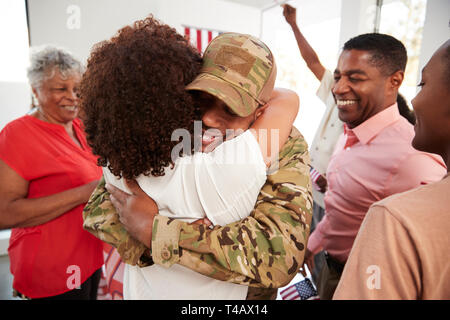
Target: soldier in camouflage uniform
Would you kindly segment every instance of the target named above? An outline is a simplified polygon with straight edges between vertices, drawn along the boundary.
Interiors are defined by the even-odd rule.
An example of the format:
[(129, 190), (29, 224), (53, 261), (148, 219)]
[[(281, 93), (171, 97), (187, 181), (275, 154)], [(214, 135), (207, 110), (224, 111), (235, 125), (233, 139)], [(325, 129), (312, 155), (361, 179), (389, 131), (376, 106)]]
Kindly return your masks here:
[[(240, 284), (249, 285), (248, 299), (276, 298), (276, 289), (289, 283), (302, 265), (307, 240), (309, 235), (312, 210), (311, 182), (309, 175), (309, 157), (307, 143), (297, 129), (293, 128), (290, 137), (279, 153), (278, 160), (261, 191), (254, 209), (249, 217), (223, 227), (215, 226), (212, 230), (202, 225), (190, 224), (158, 215), (154, 217), (151, 239), (151, 249), (138, 241), (141, 237), (135, 234), (130, 235), (122, 224), (102, 180), (84, 210), (84, 227), (99, 238), (111, 244), (117, 248), (124, 262), (134, 265), (144, 266), (155, 263), (168, 267), (176, 263), (213, 278)], [(250, 36), (231, 33), (225, 33), (214, 39), (207, 48), (204, 55), (204, 65), (200, 74), (186, 89), (204, 91), (223, 101), (239, 117), (244, 117), (254, 113), (258, 106), (265, 104), (271, 96), (276, 74), (276, 66), (270, 50), (260, 41)], [(116, 202), (119, 214), (126, 214), (128, 210)], [(114, 194), (121, 194), (118, 189)]]

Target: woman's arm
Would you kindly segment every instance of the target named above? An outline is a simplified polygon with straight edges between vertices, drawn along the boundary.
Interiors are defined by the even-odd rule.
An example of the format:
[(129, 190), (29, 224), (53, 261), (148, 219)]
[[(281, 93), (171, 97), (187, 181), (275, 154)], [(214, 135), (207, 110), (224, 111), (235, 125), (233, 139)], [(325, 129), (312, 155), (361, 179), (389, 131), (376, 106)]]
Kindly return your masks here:
[(293, 124), (299, 109), (299, 99), (297, 94), (293, 91), (286, 89), (276, 88), (272, 93), (272, 95), (268, 103), (256, 111), (257, 118), (250, 128), (255, 136), (260, 146), (266, 166), (270, 166), (272, 158), (277, 157), (280, 150), (287, 140), (291, 132)]
[(87, 184), (52, 195), (43, 197), (30, 199), (26, 198), (28, 193), (29, 182), (22, 177), (0, 159), (0, 175), (3, 181), (8, 182), (0, 184), (0, 229), (28, 227), (39, 225), (49, 221), (57, 217), (80, 204), (85, 203), (96, 186), (99, 181), (94, 181)]

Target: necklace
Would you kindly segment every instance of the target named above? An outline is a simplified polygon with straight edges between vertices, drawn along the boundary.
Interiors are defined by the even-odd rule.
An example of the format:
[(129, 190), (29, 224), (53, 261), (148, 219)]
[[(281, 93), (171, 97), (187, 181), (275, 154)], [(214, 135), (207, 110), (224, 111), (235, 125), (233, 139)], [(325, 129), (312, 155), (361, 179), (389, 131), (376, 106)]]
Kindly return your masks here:
[(45, 119), (40, 119), (45, 121), (47, 121), (45, 122), (51, 123), (50, 119), (48, 118), (47, 117), (38, 105), (37, 109), (38, 113)]

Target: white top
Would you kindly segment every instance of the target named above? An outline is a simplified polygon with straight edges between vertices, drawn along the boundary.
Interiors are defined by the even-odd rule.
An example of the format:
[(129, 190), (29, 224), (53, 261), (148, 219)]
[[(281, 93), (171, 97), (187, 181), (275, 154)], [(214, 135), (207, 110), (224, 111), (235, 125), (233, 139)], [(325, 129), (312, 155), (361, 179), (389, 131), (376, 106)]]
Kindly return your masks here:
[[(225, 225), (242, 219), (248, 216), (253, 209), (258, 195), (266, 180), (266, 168), (259, 145), (252, 133), (248, 130), (239, 136), (223, 143), (210, 153), (195, 153), (194, 155), (178, 158), (173, 169), (165, 168), (165, 175), (160, 177), (148, 176), (141, 175), (136, 179), (141, 188), (158, 203), (159, 214), (189, 222), (206, 217), (215, 225)], [(221, 281), (202, 275), (178, 264), (168, 268), (157, 265), (141, 268), (126, 264), (124, 275), (124, 299), (203, 299), (207, 300), (216, 299), (246, 299), (248, 287)], [(108, 169), (104, 168), (105, 181), (129, 193), (122, 180), (114, 176)]]
[[(310, 154), (311, 166), (323, 175), (326, 173), (328, 165), (338, 139), (343, 131), (343, 124), (338, 116), (338, 109), (331, 91), (334, 80), (333, 74), (328, 70), (326, 70), (323, 76), (319, 87), (316, 94), (326, 105), (326, 109), (316, 133), (310, 148)], [(324, 208), (324, 194), (314, 188), (312, 188), (313, 198), (315, 202)]]

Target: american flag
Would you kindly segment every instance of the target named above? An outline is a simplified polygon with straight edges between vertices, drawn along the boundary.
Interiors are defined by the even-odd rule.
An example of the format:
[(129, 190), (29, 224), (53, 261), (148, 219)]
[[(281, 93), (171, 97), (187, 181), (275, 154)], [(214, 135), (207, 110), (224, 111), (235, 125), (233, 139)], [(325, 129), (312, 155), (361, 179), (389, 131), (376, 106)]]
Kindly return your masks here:
[(312, 167), (310, 167), (310, 176), (314, 186), (316, 190), (320, 191), (320, 187), (317, 185), (317, 181), (322, 175), (317, 170)]
[(294, 284), (281, 291), (280, 295), (283, 300), (319, 300), (318, 294), (311, 281), (307, 277), (305, 279)]
[(184, 26), (184, 34), (189, 40), (193, 46), (197, 48), (200, 53), (204, 53), (203, 52), (211, 40), (215, 38), (217, 36), (223, 32), (216, 31), (197, 28), (186, 26)]
[(317, 170), (312, 167), (310, 167), (310, 175), (313, 182), (316, 182), (321, 175)]
[(103, 251), (104, 261), (105, 261), (98, 289), (97, 300), (123, 300), (123, 286), (124, 264), (121, 259), (117, 249), (106, 243), (103, 243)]

